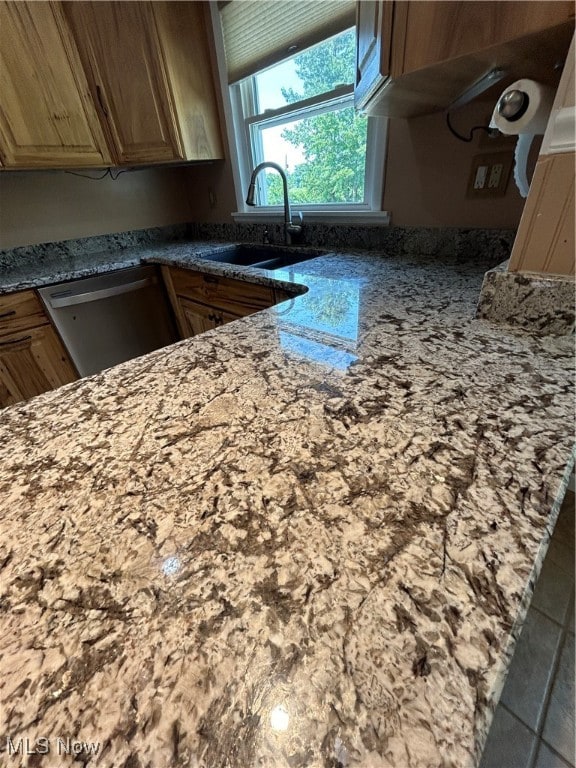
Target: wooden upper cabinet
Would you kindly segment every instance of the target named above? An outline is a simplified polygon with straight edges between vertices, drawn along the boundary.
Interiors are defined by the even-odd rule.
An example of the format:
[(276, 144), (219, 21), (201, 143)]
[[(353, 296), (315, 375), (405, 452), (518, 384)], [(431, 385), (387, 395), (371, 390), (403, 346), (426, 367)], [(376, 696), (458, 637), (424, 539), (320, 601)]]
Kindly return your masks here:
[(501, 0), (486, 2), (479, 0), (460, 2), (444, 1), (412, 0), (406, 4), (408, 11), (404, 36), (402, 69), (394, 74), (404, 74), (451, 59), (466, 55), (553, 27), (574, 18), (574, 6), (573, 2), (541, 1), (536, 0), (505, 2)]
[(75, 36), (88, 78), (90, 89), (117, 164), (147, 163), (218, 158), (222, 156), (219, 124), (202, 2), (66, 2), (64, 9)]
[[(530, 77), (555, 86), (559, 80), (555, 67), (567, 52), (574, 28), (574, 6), (572, 2), (540, 0), (515, 2), (470, 0), (464, 2), (420, 0), (401, 1), (379, 0), (379, 2), (359, 2), (357, 28), (359, 57), (355, 97), (356, 107), (369, 114), (380, 114), (392, 117), (409, 117), (446, 108), (468, 88), (494, 68), (506, 69), (509, 83), (520, 77)], [(378, 51), (379, 66), (375, 66), (368, 55), (363, 61), (361, 54), (370, 50)]]
[(390, 74), (390, 61), (393, 3), (384, 3), (372, 0), (357, 3), (357, 59), (356, 82), (356, 99), (367, 100), (379, 86)]
[(69, 32), (59, 5), (45, 2), (0, 2), (0, 136), (0, 155), (3, 166), (7, 168), (34, 167), (104, 166), (110, 161), (105, 139), (89, 91), (75, 44)]
[(104, 128), (108, 133), (117, 163), (170, 161), (184, 159), (184, 152), (173, 114), (166, 73), (163, 63), (151, 8), (147, 4), (136, 2), (74, 2), (65, 4), (66, 13), (72, 25), (88, 75), (93, 96), (101, 112)]

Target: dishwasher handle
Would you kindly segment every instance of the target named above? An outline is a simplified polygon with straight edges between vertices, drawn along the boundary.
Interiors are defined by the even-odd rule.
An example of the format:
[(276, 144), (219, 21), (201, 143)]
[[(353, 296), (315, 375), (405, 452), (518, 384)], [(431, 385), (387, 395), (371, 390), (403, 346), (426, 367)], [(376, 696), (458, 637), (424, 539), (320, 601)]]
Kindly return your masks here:
[(157, 282), (155, 277), (149, 277), (127, 283), (124, 283), (110, 287), (86, 292), (76, 293), (70, 291), (66, 291), (50, 294), (48, 298), (51, 308), (56, 309), (106, 299), (154, 285)]

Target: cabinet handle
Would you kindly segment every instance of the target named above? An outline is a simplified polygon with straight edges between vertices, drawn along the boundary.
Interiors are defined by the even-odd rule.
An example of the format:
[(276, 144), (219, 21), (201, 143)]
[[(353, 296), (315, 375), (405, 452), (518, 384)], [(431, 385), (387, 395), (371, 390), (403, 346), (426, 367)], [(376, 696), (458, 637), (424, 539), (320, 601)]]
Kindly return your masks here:
[(0, 341), (0, 347), (5, 346), (21, 343), (32, 339), (32, 335), (28, 335), (20, 338), (4, 341)]
[(208, 316), (208, 319), (215, 323), (217, 325), (222, 324), (223, 320), (222, 316), (210, 313)]
[(100, 107), (105, 117), (108, 117), (108, 111), (105, 105), (102, 94), (102, 90), (100, 86), (98, 84), (96, 87), (96, 93)]
[(12, 316), (16, 314), (16, 311), (14, 310), (10, 310), (6, 312), (0, 314), (0, 319), (6, 318)]
[(218, 284), (218, 278), (214, 276), (210, 275), (203, 275), (203, 278), (206, 283)]

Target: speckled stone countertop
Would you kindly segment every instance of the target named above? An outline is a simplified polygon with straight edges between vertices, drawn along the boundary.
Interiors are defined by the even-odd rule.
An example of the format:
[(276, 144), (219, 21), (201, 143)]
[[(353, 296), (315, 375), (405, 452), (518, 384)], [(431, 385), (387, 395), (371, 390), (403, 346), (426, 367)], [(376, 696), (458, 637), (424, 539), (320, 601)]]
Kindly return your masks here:
[(545, 275), (537, 273), (515, 272), (508, 271), (508, 261), (485, 273), (477, 310), (477, 316), (491, 321), (520, 327), (533, 332), (558, 335), (566, 335), (574, 332), (575, 320), (575, 290), (574, 275)]
[(230, 246), (230, 243), (221, 243), (210, 241), (193, 241), (195, 242), (155, 243), (136, 245), (119, 249), (112, 247), (96, 252), (89, 251), (76, 253), (62, 252), (52, 246), (43, 251), (40, 246), (36, 246), (32, 258), (19, 258), (11, 253), (4, 263), (0, 260), (0, 295), (105, 273), (115, 270), (138, 265), (144, 261), (159, 262), (185, 259), (190, 262), (206, 253)]
[[(246, 270), (253, 280), (277, 279), (310, 289), (293, 300), (3, 411), (0, 427), (0, 741), (1, 766), (60, 766), (234, 768), (401, 768), (476, 765), (565, 487), (572, 448), (573, 340), (504, 329), (473, 317), (487, 261), (336, 252), (273, 274)], [(198, 268), (197, 254), (165, 250), (146, 258)], [(21, 738), (47, 754), (13, 754)], [(80, 755), (63, 754), (71, 739)]]

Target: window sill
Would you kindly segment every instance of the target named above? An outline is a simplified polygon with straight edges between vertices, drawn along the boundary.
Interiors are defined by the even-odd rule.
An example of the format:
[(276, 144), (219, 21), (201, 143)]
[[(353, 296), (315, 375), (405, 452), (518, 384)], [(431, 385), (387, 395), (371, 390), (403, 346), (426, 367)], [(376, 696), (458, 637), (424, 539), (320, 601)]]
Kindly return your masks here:
[[(313, 224), (317, 223), (351, 225), (369, 224), (375, 226), (389, 226), (391, 217), (387, 211), (319, 211), (302, 211), (302, 220), (304, 224)], [(232, 213), (233, 220), (237, 223), (280, 223), (284, 221), (283, 211), (261, 211), (237, 212)], [(298, 211), (293, 210), (293, 214)]]

